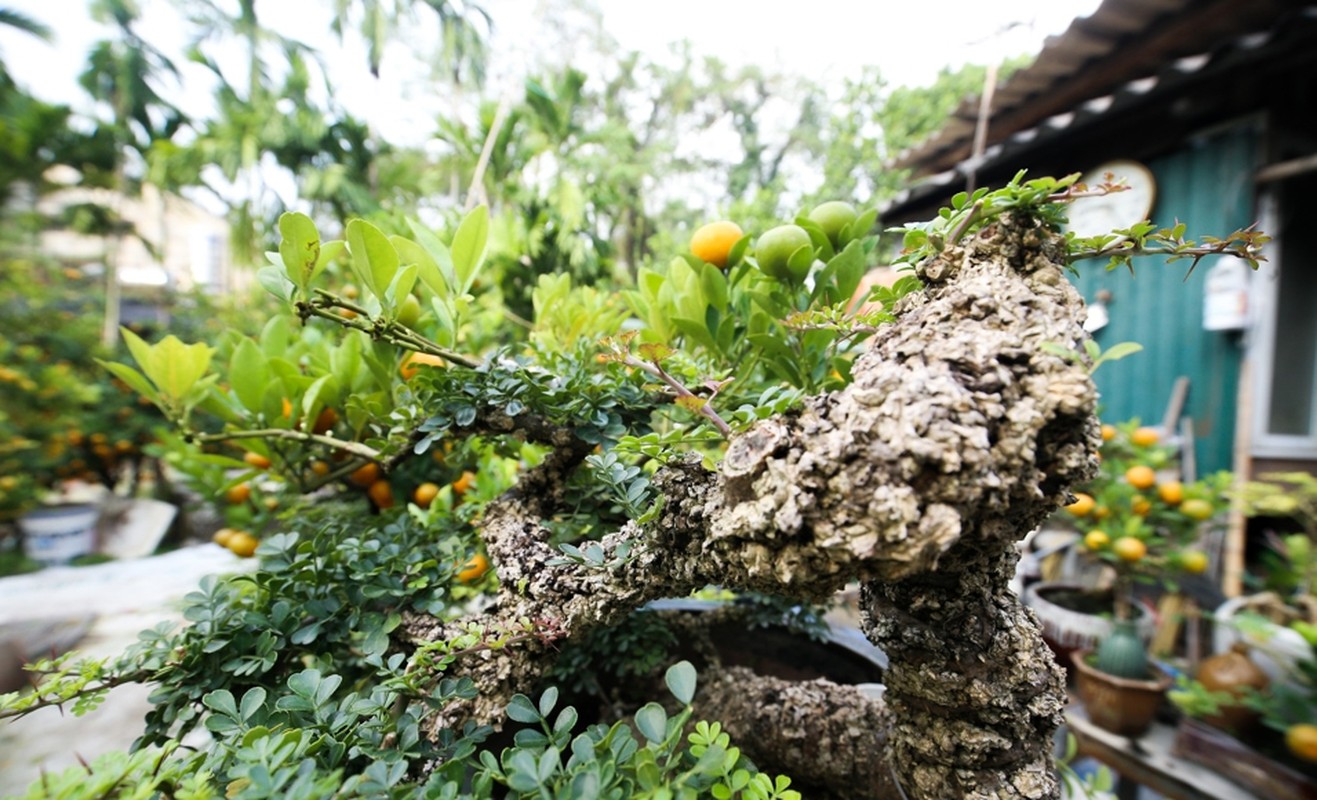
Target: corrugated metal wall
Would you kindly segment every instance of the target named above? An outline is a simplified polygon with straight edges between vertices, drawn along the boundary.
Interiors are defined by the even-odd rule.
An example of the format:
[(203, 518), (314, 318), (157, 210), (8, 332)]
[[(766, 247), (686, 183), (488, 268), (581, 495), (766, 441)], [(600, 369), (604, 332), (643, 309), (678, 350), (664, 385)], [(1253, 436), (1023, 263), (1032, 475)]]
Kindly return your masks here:
[[(1104, 349), (1122, 341), (1138, 341), (1145, 350), (1117, 362), (1104, 364), (1096, 375), (1104, 421), (1116, 422), (1139, 416), (1147, 425), (1161, 422), (1176, 376), (1189, 376), (1191, 383), (1185, 414), (1193, 418), (1198, 439), (1196, 450), (1200, 475), (1231, 467), (1242, 343), (1239, 333), (1203, 331), (1202, 313), (1207, 260), (1184, 282), (1187, 261), (1166, 264), (1159, 259), (1137, 259), (1134, 277), (1126, 269), (1107, 273), (1103, 262), (1081, 262), (1077, 286), (1090, 304), (1100, 289), (1111, 291), (1110, 323), (1094, 335)], [(1202, 234), (1219, 235), (1253, 224), (1256, 215), (1252, 176), (1258, 162), (1260, 126), (1255, 120), (1188, 142), (1183, 149), (1147, 163), (1157, 181), (1157, 197), (1151, 220), (1168, 227), (1178, 219), (1188, 223), (1188, 238), (1198, 239)]]

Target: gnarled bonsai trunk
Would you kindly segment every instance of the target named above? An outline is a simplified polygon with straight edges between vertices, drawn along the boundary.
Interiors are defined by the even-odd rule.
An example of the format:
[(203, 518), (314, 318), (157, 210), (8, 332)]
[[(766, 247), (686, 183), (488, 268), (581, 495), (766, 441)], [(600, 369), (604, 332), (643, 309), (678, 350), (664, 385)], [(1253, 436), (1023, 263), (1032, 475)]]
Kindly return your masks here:
[[(1051, 736), (1060, 720), (1065, 688), (1031, 616), (1007, 589), (1015, 560), (1014, 544), (1068, 498), (1069, 487), (1092, 476), (1098, 440), (1094, 388), (1082, 363), (1047, 351), (1048, 342), (1082, 353), (1081, 300), (1062, 275), (1064, 242), (1029, 219), (1001, 218), (967, 242), (918, 267), (927, 289), (902, 301), (897, 320), (875, 336), (871, 350), (855, 361), (851, 386), (809, 399), (798, 413), (761, 422), (733, 439), (718, 472), (705, 470), (697, 459), (671, 464), (655, 477), (664, 502), (659, 517), (645, 524), (630, 523), (601, 542), (610, 562), (626, 542), (631, 553), (608, 568), (557, 562), (541, 517), (550, 510), (564, 478), (587, 450), (568, 443), (487, 512), (483, 533), (503, 586), (489, 626), (524, 619), (547, 621), (568, 637), (611, 622), (652, 598), (681, 595), (708, 583), (806, 598), (824, 598), (849, 580), (862, 579), (868, 634), (890, 656), (889, 699), (894, 721), (888, 739), (895, 771), (910, 798), (1055, 797), (1059, 790), (1051, 759)], [(443, 725), (467, 715), (495, 721), (511, 692), (528, 689), (552, 656), (547, 646), (489, 652), (469, 669), (484, 694), (469, 707), (448, 709)], [(449, 636), (457, 628), (418, 618), (404, 626), (414, 641)]]

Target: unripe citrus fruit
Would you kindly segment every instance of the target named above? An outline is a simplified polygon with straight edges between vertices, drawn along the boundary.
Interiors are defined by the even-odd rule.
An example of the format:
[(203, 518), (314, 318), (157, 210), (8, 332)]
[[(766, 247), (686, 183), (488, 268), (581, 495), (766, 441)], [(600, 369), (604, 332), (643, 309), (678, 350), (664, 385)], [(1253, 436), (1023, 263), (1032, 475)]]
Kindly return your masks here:
[(1211, 503), (1206, 500), (1194, 498), (1183, 501), (1180, 507), (1181, 513), (1190, 518), (1199, 521), (1204, 521), (1212, 517), (1214, 513), (1214, 509)]
[(1076, 493), (1076, 501), (1064, 507), (1073, 515), (1081, 517), (1086, 516), (1092, 512), (1097, 505), (1093, 497), (1084, 493)]
[(1161, 500), (1169, 505), (1179, 505), (1183, 500), (1183, 486), (1181, 482), (1177, 481), (1169, 481), (1158, 486), (1158, 495)]
[(241, 483), (230, 488), (226, 491), (225, 496), (228, 501), (233, 504), (240, 504), (245, 502), (250, 498), (251, 492), (250, 486), (245, 483)]
[(388, 509), (394, 507), (394, 499), (391, 484), (386, 480), (377, 480), (368, 487), (367, 494), (372, 503), (379, 509)]
[(1092, 515), (1095, 520), (1103, 520), (1110, 516), (1111, 512), (1107, 506), (1103, 505), (1098, 505), (1092, 510)]
[(243, 461), (249, 465), (257, 469), (266, 469), (271, 466), (271, 462), (269, 458), (263, 455), (253, 452), (247, 451), (243, 457)]
[(431, 504), (439, 492), (440, 488), (437, 484), (430, 482), (426, 482), (419, 485), (414, 491), (413, 496), (413, 500), (416, 505), (422, 508), (428, 508)]
[(744, 235), (742, 229), (734, 222), (724, 220), (704, 224), (693, 233), (690, 243), (690, 250), (695, 256), (708, 263), (724, 269), (727, 265), (731, 249)]
[(1103, 530), (1092, 530), (1086, 534), (1083, 540), (1085, 547), (1091, 551), (1096, 551), (1104, 549), (1111, 543), (1110, 537)]
[(414, 295), (408, 294), (401, 302), (398, 307), (397, 316), (398, 322), (408, 327), (415, 327), (421, 318), (422, 308), (420, 302)]
[(1297, 723), (1287, 728), (1285, 738), (1287, 747), (1293, 755), (1305, 761), (1317, 763), (1317, 726), (1309, 723)]
[(244, 531), (235, 531), (229, 539), (227, 543), (228, 549), (236, 555), (245, 558), (253, 556), (259, 544), (258, 540), (250, 534)]
[(829, 201), (818, 206), (807, 216), (810, 220), (818, 224), (834, 247), (838, 245), (840, 235), (845, 227), (851, 223), (858, 217), (858, 213), (852, 205), (843, 201)]
[(462, 583), (471, 583), (477, 580), (485, 574), (490, 566), (488, 558), (484, 555), (480, 553), (476, 553), (464, 564), (457, 574), (458, 581)]
[(1112, 546), (1112, 550), (1121, 560), (1131, 563), (1141, 560), (1147, 553), (1147, 546), (1143, 541), (1134, 537), (1126, 536), (1116, 539)]
[(1156, 429), (1148, 427), (1140, 427), (1131, 436), (1131, 442), (1135, 445), (1141, 447), (1149, 447), (1156, 444), (1160, 440), (1160, 435)]
[(380, 471), (379, 465), (374, 462), (368, 462), (349, 474), (349, 481), (354, 484), (364, 488), (370, 486), (379, 479)]
[(766, 274), (779, 280), (801, 282), (808, 272), (808, 264), (801, 273), (792, 269), (790, 263), (791, 256), (803, 248), (813, 248), (808, 233), (798, 225), (783, 225), (771, 229), (760, 236), (755, 247), (755, 256), (760, 269)]
[(440, 356), (418, 352), (412, 352), (401, 363), (399, 371), (405, 381), (409, 380), (416, 375), (421, 366), (430, 366), (441, 367), (446, 364)]
[(1190, 550), (1181, 554), (1180, 560), (1180, 564), (1183, 570), (1191, 574), (1201, 574), (1206, 571), (1209, 565), (1209, 560), (1207, 554), (1201, 551), (1195, 550)]
[(1156, 485), (1156, 476), (1153, 469), (1145, 465), (1137, 465), (1129, 468), (1125, 474), (1125, 481), (1137, 489), (1144, 490), (1149, 489)]

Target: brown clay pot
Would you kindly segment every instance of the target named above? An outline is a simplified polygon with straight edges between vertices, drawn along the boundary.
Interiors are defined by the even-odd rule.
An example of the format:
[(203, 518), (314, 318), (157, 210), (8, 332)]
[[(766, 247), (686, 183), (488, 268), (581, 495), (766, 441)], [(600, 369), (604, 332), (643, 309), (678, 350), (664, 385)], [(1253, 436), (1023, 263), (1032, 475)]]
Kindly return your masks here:
[(1155, 671), (1156, 678), (1145, 680), (1120, 678), (1100, 671), (1087, 662), (1088, 651), (1075, 651), (1073, 660), (1078, 690), (1090, 720), (1101, 728), (1124, 736), (1137, 737), (1147, 731), (1172, 681), (1170, 677)]
[[(1230, 650), (1207, 658), (1199, 666), (1197, 678), (1207, 690), (1228, 692), (1236, 698), (1241, 698), (1248, 689), (1265, 690), (1269, 685), (1269, 678), (1248, 655), (1248, 645), (1237, 641)], [(1260, 715), (1237, 701), (1223, 706), (1218, 714), (1204, 717), (1205, 722), (1238, 735), (1246, 733), (1257, 725)]]

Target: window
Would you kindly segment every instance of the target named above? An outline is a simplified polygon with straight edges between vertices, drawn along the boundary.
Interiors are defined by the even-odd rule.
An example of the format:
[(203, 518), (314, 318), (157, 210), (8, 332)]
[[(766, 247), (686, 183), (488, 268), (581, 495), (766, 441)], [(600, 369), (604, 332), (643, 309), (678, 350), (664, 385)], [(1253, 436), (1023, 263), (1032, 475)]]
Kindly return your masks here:
[(1253, 454), (1257, 456), (1317, 460), (1317, 237), (1312, 236), (1312, 220), (1317, 207), (1317, 173), (1308, 172), (1276, 184), (1265, 203), (1264, 230), (1275, 238), (1267, 253), (1269, 260), (1255, 277), (1255, 339), (1252, 344), (1254, 401)]

